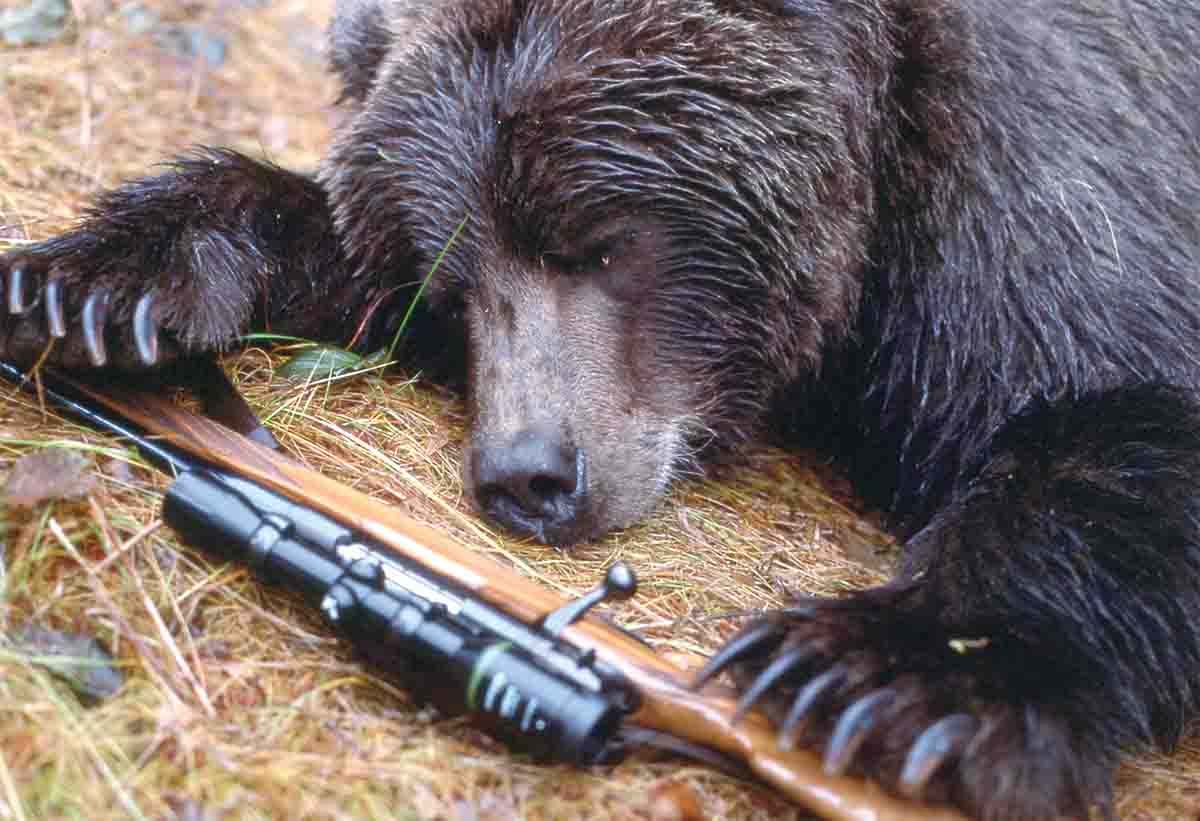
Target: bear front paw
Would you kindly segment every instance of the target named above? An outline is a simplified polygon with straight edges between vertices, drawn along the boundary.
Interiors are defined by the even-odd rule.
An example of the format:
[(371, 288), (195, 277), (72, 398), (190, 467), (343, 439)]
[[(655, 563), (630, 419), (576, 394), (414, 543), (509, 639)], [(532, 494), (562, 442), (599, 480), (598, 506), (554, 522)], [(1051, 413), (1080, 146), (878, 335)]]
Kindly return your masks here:
[(3, 289), (3, 303), (0, 307), (0, 356), (26, 366), (41, 361), (68, 368), (109, 367), (139, 371), (188, 354), (226, 349), (236, 342), (250, 322), (261, 264), (226, 238), (215, 233), (182, 232), (166, 244), (160, 236), (132, 241), (129, 229), (110, 230), (101, 218), (73, 231), (0, 256), (0, 285)]
[(1108, 806), (1113, 753), (1088, 735), (1089, 725), (1071, 713), (1072, 687), (1019, 648), (1012, 637), (1000, 635), (956, 635), (920, 604), (912, 588), (880, 588), (837, 600), (813, 600), (769, 614), (748, 625), (707, 663), (697, 678), (697, 686), (727, 669), (739, 687), (738, 715), (759, 704), (777, 728), (780, 747), (807, 746), (820, 750), (827, 773), (855, 772), (907, 797), (955, 804), (974, 817), (986, 819), (1029, 819), (1086, 818), (1091, 805)]

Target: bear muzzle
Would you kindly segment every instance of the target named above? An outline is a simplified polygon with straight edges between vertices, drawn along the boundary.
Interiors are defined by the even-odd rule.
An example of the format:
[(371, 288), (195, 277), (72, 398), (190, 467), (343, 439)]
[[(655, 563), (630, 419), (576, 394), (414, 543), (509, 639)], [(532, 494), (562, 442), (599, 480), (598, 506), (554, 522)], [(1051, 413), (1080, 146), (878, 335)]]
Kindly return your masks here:
[(545, 543), (562, 546), (577, 542), (589, 535), (592, 529), (587, 501), (586, 462), (583, 451), (570, 443), (557, 431), (547, 426), (531, 426), (506, 437), (488, 437), (486, 443), (471, 447), (466, 457), (466, 482), (474, 504), (487, 517), (518, 535), (531, 536)]

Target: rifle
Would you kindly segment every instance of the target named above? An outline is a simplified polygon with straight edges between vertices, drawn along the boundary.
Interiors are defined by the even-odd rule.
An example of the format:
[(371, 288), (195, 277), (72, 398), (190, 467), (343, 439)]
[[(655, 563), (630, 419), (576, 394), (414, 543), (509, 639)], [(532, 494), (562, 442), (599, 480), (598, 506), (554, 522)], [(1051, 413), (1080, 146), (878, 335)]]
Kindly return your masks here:
[[(824, 773), (818, 756), (809, 750), (780, 750), (767, 720), (756, 711), (736, 717), (736, 698), (730, 689), (711, 683), (697, 692), (688, 685), (694, 674), (675, 666), (629, 632), (587, 614), (598, 602), (630, 598), (636, 591), (636, 576), (622, 562), (612, 565), (597, 588), (570, 602), (367, 496), (165, 398), (112, 385), (100, 388), (44, 369), (38, 372), (39, 393), (90, 425), (133, 442), (151, 463), (176, 477), (163, 496), (162, 517), (185, 542), (248, 565), (261, 580), (296, 591), (371, 662), (450, 714), (465, 712), (499, 738), (537, 758), (585, 766), (615, 760), (630, 743), (650, 742), (710, 761), (731, 763), (824, 817), (838, 821), (962, 821), (956, 810), (899, 800), (867, 782)], [(0, 376), (29, 388), (32, 380), (11, 364), (0, 361)]]

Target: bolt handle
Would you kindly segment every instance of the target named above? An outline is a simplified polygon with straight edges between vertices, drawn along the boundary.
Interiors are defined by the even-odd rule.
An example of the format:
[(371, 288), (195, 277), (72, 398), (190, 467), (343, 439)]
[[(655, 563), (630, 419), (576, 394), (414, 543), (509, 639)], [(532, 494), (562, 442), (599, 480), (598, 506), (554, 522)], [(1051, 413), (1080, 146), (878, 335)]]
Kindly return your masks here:
[(625, 562), (619, 561), (610, 566), (600, 584), (580, 597), (563, 605), (547, 614), (541, 621), (542, 631), (557, 638), (566, 627), (576, 622), (597, 604), (610, 600), (623, 601), (632, 597), (637, 591), (637, 576)]

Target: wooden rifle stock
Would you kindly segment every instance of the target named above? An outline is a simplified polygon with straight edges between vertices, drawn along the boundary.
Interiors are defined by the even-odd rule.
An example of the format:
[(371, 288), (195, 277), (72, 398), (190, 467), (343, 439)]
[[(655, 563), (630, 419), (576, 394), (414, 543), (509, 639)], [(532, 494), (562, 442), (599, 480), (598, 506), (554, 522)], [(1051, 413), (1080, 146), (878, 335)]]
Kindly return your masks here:
[[(223, 426), (156, 395), (106, 386), (103, 390), (56, 376), (97, 404), (132, 421), (152, 435), (181, 450), (277, 492), (337, 520), (387, 546), (416, 563), (452, 581), (515, 618), (532, 623), (565, 603), (559, 596), (370, 497), (306, 467)], [(951, 808), (904, 801), (863, 780), (825, 774), (819, 756), (808, 750), (781, 750), (765, 717), (755, 710), (734, 722), (735, 696), (731, 689), (710, 683), (697, 693), (688, 687), (693, 672), (678, 667), (615, 627), (587, 616), (563, 630), (563, 639), (591, 651), (622, 673), (640, 694), (640, 706), (630, 718), (634, 724), (718, 751), (744, 763), (755, 776), (821, 816), (838, 821), (961, 821), (962, 816)]]

